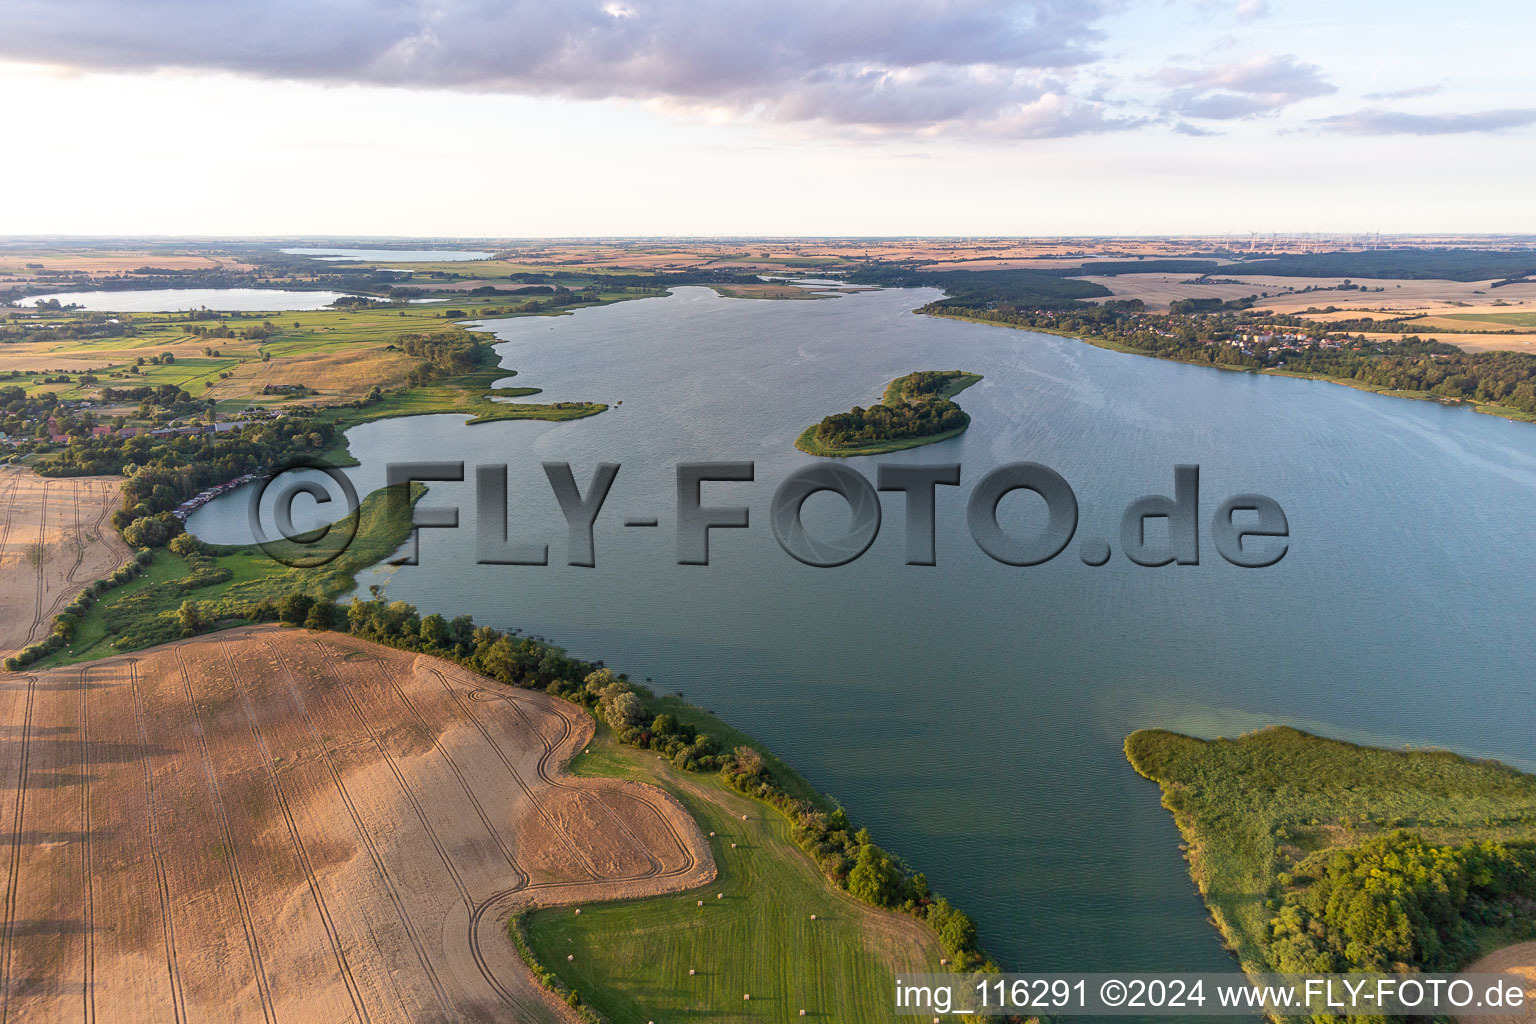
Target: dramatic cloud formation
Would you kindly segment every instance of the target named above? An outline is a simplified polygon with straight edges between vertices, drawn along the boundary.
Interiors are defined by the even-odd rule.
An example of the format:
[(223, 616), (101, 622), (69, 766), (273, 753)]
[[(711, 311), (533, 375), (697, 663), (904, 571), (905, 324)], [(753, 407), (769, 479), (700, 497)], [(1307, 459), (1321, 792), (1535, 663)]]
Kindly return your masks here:
[(1334, 93), (1337, 88), (1325, 79), (1320, 68), (1289, 55), (1255, 57), (1242, 62), (1198, 68), (1167, 67), (1156, 75), (1156, 79), (1172, 89), (1165, 104), (1170, 111), (1182, 116), (1218, 120), (1242, 118), (1271, 113), (1298, 101)]
[[(0, 4), (0, 58), (73, 70), (134, 73), (170, 70), (222, 72), (249, 78), (598, 101), (632, 101), (700, 123), (770, 123), (811, 126), (806, 135), (836, 138), (966, 138), (979, 143), (1092, 135), (1156, 125), (1177, 136), (1214, 135), (1213, 122), (1250, 122), (1225, 131), (1263, 133), (1256, 119), (1278, 116), (1296, 103), (1340, 93), (1333, 74), (1295, 55), (1307, 41), (1295, 26), (1303, 0), (809, 0), (3, 0)], [(1424, 118), (1372, 109), (1284, 126), (1361, 134), (1493, 131), (1526, 123), (1520, 110)], [(1338, 60), (1330, 65), (1356, 103), (1402, 100), (1440, 91), (1435, 85), (1363, 94), (1348, 81), (1359, 71)], [(1271, 49), (1244, 59), (1253, 44)]]
[(1358, 135), (1436, 135), (1494, 131), (1536, 124), (1536, 108), (1501, 109), (1462, 113), (1416, 114), (1368, 108), (1351, 113), (1316, 119), (1315, 123), (1333, 131)]
[(112, 70), (177, 68), (211, 69), (264, 77), (563, 96), (585, 99), (625, 98), (751, 113), (772, 119), (884, 128), (931, 128), (962, 124), (993, 134), (1013, 124), (1024, 137), (1107, 130), (1136, 122), (1110, 116), (1101, 105), (1073, 99), (1049, 74), (1091, 62), (1109, 0), (785, 0), (772, 4), (727, 0), (626, 0), (561, 2), (473, 0), (278, 0), (272, 3), (211, 3), (194, 0), (8, 0), (0, 10), (0, 57)]

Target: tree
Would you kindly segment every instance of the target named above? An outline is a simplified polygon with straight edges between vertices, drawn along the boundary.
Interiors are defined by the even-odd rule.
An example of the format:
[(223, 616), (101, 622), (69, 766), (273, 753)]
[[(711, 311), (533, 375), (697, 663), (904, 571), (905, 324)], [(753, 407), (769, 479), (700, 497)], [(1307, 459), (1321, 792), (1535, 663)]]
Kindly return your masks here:
[(162, 513), (154, 516), (145, 516), (134, 519), (123, 530), (123, 538), (126, 543), (135, 548), (156, 548), (165, 546), (172, 538), (184, 531), (180, 521), (168, 513)]
[(479, 644), (476, 656), (482, 671), (501, 682), (510, 684), (516, 681), (517, 658), (514, 646), (506, 636), (500, 636), (488, 643)]
[(422, 644), (429, 649), (433, 650), (442, 649), (448, 645), (450, 636), (447, 622), (443, 616), (435, 612), (422, 618), (419, 631), (419, 637)]
[(301, 625), (305, 622), (314, 603), (313, 599), (305, 594), (296, 592), (285, 595), (279, 602), (279, 618), (282, 622), (294, 625)]
[(872, 843), (865, 843), (860, 849), (854, 865), (848, 876), (848, 891), (857, 898), (877, 906), (889, 906), (895, 903), (901, 894), (901, 874), (890, 855)]
[(328, 630), (334, 628), (339, 611), (335, 603), (329, 600), (321, 599), (314, 602), (304, 620), (304, 625), (307, 629), (316, 630)]
[(188, 637), (195, 635), (207, 626), (202, 605), (196, 601), (189, 599), (184, 601), (178, 610), (177, 616), (183, 637)]
[(183, 557), (189, 557), (206, 553), (208, 549), (206, 545), (195, 536), (189, 533), (181, 533), (171, 539), (167, 547), (172, 553)]
[(939, 931), (940, 941), (945, 950), (956, 956), (974, 949), (977, 937), (975, 924), (969, 916), (961, 911), (953, 910)]

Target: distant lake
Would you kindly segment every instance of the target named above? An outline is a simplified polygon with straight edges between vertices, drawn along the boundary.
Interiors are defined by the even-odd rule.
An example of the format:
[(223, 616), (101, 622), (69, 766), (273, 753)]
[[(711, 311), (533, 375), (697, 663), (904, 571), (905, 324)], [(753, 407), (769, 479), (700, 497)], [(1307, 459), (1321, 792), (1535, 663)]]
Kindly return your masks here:
[[(426, 505), (460, 507), (464, 528), (421, 530), (420, 565), (360, 577), (421, 608), (527, 630), (704, 705), (771, 746), (978, 919), (984, 944), (1011, 970), (1235, 970), (1207, 919), (1155, 785), (1134, 775), (1120, 748), (1125, 733), (1147, 725), (1228, 737), (1273, 722), (1366, 742), (1438, 744), (1531, 767), (1533, 509), (1536, 505), (1536, 426), (1314, 381), (1228, 372), (1107, 351), (1068, 338), (913, 315), (934, 289), (869, 291), (813, 302), (738, 300), (688, 286), (669, 295), (545, 317), (488, 321), (504, 363), (546, 400), (591, 399), (612, 404), (601, 416), (570, 422), (505, 421), (465, 427), (461, 415), (373, 421), (349, 431), (358, 493), (382, 486), (386, 462), (464, 459), (470, 481), (430, 484)], [(904, 498), (887, 493), (879, 538), (859, 560), (834, 570), (805, 567), (778, 548), (766, 514), (776, 486), (812, 458), (792, 448), (796, 435), (828, 414), (877, 402), (888, 380), (917, 369), (963, 369), (986, 375), (957, 399), (973, 419), (967, 433), (938, 445), (844, 463), (873, 480), (876, 464), (962, 463), (962, 487), (937, 487), (937, 567), (906, 566)], [(966, 497), (991, 467), (1025, 459), (1053, 467), (1072, 484), (1081, 510), (1077, 540), (1048, 565), (1004, 566), (982, 554), (965, 527)], [(1144, 569), (1125, 560), (1117, 538), (1120, 513), (1139, 495), (1172, 493), (1175, 464), (1200, 464), (1201, 564)], [(750, 507), (750, 528), (711, 531), (709, 567), (676, 565), (676, 461), (754, 460), (754, 482), (704, 484), (704, 505)], [(1270, 569), (1241, 569), (1222, 561), (1206, 535), (1218, 502), (1250, 490), (1276, 498), (1290, 517), (1291, 553)], [(511, 539), (549, 543), (546, 567), (475, 565), (474, 464), (509, 464)], [(596, 527), (596, 568), (566, 565), (566, 526), (540, 465), (568, 460), (584, 494), (597, 462), (622, 464)], [(249, 493), (234, 493), (193, 514), (190, 528), (212, 541), (242, 541)], [(846, 506), (823, 493), (804, 504), (808, 532), (831, 537), (847, 527)], [(1023, 493), (1005, 499), (998, 513), (1023, 534), (1038, 498)], [(1113, 561), (1094, 569), (1079, 560), (1079, 544), (1096, 534), (1114, 543)], [(656, 516), (659, 529), (625, 528), (625, 518)]]
[(383, 249), (320, 249), (289, 248), (280, 250), (285, 254), (308, 256), (325, 261), (461, 262), (484, 260), (494, 257), (494, 253), (462, 250), (405, 250)]
[(39, 300), (57, 300), (63, 305), (77, 305), (90, 311), (139, 312), (184, 311), (200, 308), (222, 311), (302, 311), (323, 309), (349, 292), (236, 288), (223, 289), (166, 289), (66, 292), (32, 296), (19, 300), (20, 306), (35, 306)]

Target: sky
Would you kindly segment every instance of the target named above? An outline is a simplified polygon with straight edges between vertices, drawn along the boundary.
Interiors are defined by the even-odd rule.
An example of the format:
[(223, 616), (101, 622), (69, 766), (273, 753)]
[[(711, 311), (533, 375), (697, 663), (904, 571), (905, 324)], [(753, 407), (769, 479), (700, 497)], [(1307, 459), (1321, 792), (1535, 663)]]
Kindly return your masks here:
[(1536, 161), (1536, 5), (1522, 2), (1396, 0), (774, 0), (266, 0), (6, 0), (0, 7), (0, 88), (9, 114), (0, 169), (0, 234), (467, 236), (1143, 235), (1296, 232), (1536, 232), (1531, 182)]

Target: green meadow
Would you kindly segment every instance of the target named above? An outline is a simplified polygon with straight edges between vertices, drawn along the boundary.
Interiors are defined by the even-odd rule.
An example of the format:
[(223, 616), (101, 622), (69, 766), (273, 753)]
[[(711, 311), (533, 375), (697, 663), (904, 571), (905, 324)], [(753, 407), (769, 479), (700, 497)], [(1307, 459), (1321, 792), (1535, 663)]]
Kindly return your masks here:
[[(1124, 750), (1135, 771), (1161, 786), (1163, 804), (1172, 814), (1187, 844), (1190, 871), (1221, 933), (1247, 970), (1270, 970), (1273, 921), (1286, 894), (1304, 890), (1331, 855), (1408, 830), (1428, 843), (1452, 846), (1488, 841), (1519, 844), (1536, 841), (1536, 778), (1496, 762), (1472, 760), (1446, 751), (1376, 749), (1318, 737), (1287, 727), (1275, 727), (1231, 739), (1203, 740), (1162, 730), (1141, 730), (1127, 737)], [(1502, 928), (1482, 930), (1479, 941), (1486, 950), (1517, 937)]]

